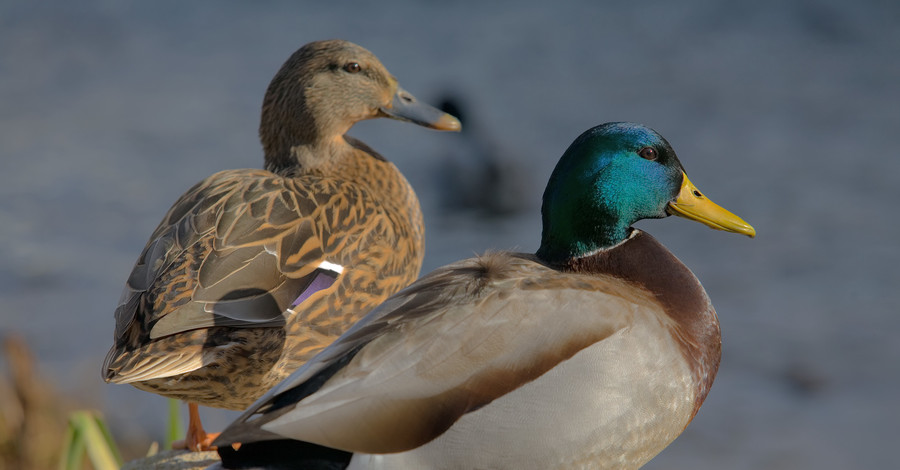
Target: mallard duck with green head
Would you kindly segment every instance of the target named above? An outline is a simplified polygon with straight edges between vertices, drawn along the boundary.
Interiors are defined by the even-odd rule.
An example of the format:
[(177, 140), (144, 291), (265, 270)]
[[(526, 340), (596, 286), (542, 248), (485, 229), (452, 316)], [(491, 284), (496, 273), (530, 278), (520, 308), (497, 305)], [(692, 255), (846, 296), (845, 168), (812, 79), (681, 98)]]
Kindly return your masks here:
[(642, 466), (677, 437), (697, 413), (715, 377), (721, 355), (718, 318), (705, 291), (692, 272), (652, 236), (631, 226), (638, 220), (678, 215), (720, 230), (755, 236), (753, 227), (711, 201), (690, 182), (670, 144), (654, 130), (632, 123), (608, 123), (588, 130), (574, 141), (559, 161), (544, 192), (542, 242), (535, 254), (498, 252), (440, 267), (387, 300), (322, 352), (255, 403), (216, 440), (224, 467), (392, 469), (554, 469), (561, 468), (632, 469)]
[(117, 309), (114, 343), (103, 364), (102, 375), (108, 383), (130, 383), (138, 388), (191, 403), (187, 446), (206, 449), (210, 440), (201, 427), (196, 404), (242, 410), (335, 339), (364, 314), (418, 277), (424, 252), (424, 226), (418, 200), (410, 185), (396, 167), (368, 146), (345, 134), (356, 121), (385, 116), (440, 130), (460, 130), (458, 119), (418, 101), (404, 89), (369, 50), (342, 40), (311, 42), (294, 53), (273, 78), (264, 98), (259, 133), (264, 152), (265, 170), (248, 169), (221, 171), (200, 182), (177, 200), (150, 238), (131, 273)]

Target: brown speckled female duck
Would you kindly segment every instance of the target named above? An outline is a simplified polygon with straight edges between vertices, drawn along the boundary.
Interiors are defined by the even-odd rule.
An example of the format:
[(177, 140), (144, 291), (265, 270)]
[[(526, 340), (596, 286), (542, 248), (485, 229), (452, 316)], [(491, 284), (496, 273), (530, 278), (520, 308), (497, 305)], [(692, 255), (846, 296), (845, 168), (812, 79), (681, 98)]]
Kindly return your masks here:
[(440, 130), (460, 130), (459, 120), (420, 102), (399, 87), (396, 80), (371, 52), (343, 40), (308, 43), (289, 58), (270, 83), (262, 107), (260, 135), (264, 151), (265, 170), (242, 169), (219, 172), (195, 185), (174, 204), (150, 238), (129, 277), (116, 314), (115, 343), (104, 361), (102, 373), (107, 382), (132, 384), (138, 388), (190, 402), (191, 419), (187, 446), (206, 449), (210, 441), (201, 428), (196, 404), (241, 410), (315, 354), (365, 313), (417, 277), (422, 263), (424, 228), (419, 204), (414, 192), (397, 168), (363, 143), (344, 134), (356, 121), (387, 116)]
[[(388, 299), (322, 352), (255, 403), (217, 439), (226, 468), (280, 468), (376, 470), (461, 469), (637, 469), (679, 435), (696, 414), (712, 384), (720, 359), (719, 323), (709, 299), (696, 277), (657, 240), (630, 225), (641, 219), (680, 215), (718, 229), (754, 236), (754, 228), (706, 198), (691, 184), (670, 145), (653, 130), (631, 123), (608, 123), (585, 132), (570, 146), (557, 165), (543, 195), (543, 236), (537, 253), (495, 253), (441, 267)], [(237, 451), (227, 444), (242, 443)]]

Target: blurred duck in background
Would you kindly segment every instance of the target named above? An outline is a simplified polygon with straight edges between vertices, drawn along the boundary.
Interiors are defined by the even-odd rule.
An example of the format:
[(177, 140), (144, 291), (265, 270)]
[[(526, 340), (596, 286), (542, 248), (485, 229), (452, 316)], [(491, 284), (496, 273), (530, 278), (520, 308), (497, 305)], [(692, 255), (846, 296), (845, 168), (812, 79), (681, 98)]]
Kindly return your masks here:
[(461, 94), (448, 92), (439, 101), (439, 109), (459, 118), (465, 128), (453, 139), (452, 143), (441, 148), (435, 178), (438, 184), (441, 208), (451, 211), (473, 211), (478, 214), (492, 217), (513, 215), (531, 209), (535, 203), (529, 190), (534, 187), (533, 175), (523, 162), (531, 161), (491, 136), (489, 130), (470, 111)]

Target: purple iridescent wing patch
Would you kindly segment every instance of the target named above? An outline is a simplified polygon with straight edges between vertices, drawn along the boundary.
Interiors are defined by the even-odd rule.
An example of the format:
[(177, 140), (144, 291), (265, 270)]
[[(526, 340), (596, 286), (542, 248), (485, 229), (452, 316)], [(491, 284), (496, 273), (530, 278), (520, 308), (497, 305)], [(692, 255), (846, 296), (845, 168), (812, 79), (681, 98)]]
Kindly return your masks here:
[(339, 273), (331, 270), (319, 268), (313, 274), (312, 279), (307, 285), (301, 293), (291, 305), (292, 308), (302, 303), (314, 293), (321, 290), (326, 289), (334, 283)]

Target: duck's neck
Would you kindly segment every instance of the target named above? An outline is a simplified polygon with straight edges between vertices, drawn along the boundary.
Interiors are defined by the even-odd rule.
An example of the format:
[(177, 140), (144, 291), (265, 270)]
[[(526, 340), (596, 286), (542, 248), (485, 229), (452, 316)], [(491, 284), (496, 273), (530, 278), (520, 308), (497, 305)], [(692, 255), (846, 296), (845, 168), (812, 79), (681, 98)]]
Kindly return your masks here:
[(536, 254), (541, 259), (551, 262), (559, 262), (564, 260), (583, 257), (615, 246), (628, 239), (632, 232), (629, 221), (624, 220), (616, 214), (605, 212), (596, 208), (578, 213), (579, 207), (571, 207), (570, 213), (554, 217), (551, 221), (545, 213), (541, 244)]
[(314, 100), (309, 102), (302, 93), (296, 92), (285, 98), (270, 88), (265, 97), (262, 109), (259, 130), (259, 136), (263, 149), (266, 169), (279, 174), (300, 172), (321, 165), (328, 165), (332, 163), (321, 157), (337, 157), (345, 154), (351, 148), (342, 137), (353, 124), (346, 119), (341, 119), (329, 110), (324, 109)]
[(299, 174), (315, 172), (329, 173), (332, 168), (342, 165), (343, 160), (349, 159), (353, 149), (346, 141), (342, 135), (328, 140), (291, 145), (276, 152), (265, 154), (265, 169), (274, 173), (284, 176), (295, 176)]

